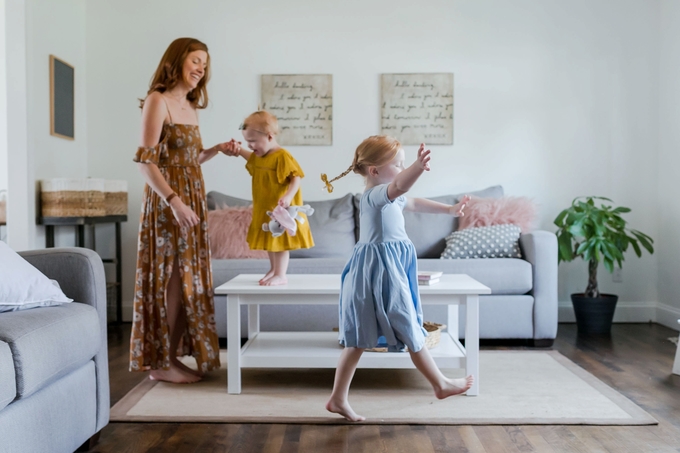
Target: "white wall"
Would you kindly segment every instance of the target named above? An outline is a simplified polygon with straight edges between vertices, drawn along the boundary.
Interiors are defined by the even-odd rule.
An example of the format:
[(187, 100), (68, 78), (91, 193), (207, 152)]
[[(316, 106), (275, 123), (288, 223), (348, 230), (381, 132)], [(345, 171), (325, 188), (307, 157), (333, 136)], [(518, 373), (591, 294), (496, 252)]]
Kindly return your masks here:
[(12, 188), (8, 197), (7, 210), (7, 243), (16, 250), (23, 250), (33, 248), (35, 232), (35, 220), (33, 204), (34, 197), (33, 170), (30, 150), (28, 146), (27, 67), (27, 52), (26, 21), (27, 13), (26, 0), (5, 0), (6, 71), (7, 83), (7, 143), (8, 187)]
[[(307, 174), (302, 186), (305, 199), (322, 199), (362, 190), (362, 179), (354, 175), (338, 182), (333, 196), (322, 191), (318, 173), (340, 174), (350, 164), (354, 148), (363, 138), (379, 132), (379, 74), (403, 72), (454, 72), (454, 146), (434, 146), (433, 169), (412, 191), (415, 196), (432, 196), (502, 184), (507, 194), (531, 196), (540, 206), (540, 227), (553, 231), (552, 219), (578, 195), (603, 195), (634, 210), (627, 216), (633, 226), (657, 238), (658, 118), (658, 3), (644, 0), (533, 0), (501, 1), (431, 0), (427, 2), (363, 0), (328, 2), (263, 0), (255, 3), (197, 0), (190, 4), (177, 0), (117, 1), (87, 2), (87, 90), (89, 174), (96, 177), (128, 179), (130, 186), (130, 219), (124, 228), (124, 298), (130, 304), (134, 274), (139, 210), (143, 181), (131, 160), (138, 145), (140, 115), (136, 98), (144, 96), (151, 76), (168, 44), (179, 36), (193, 36), (206, 42), (211, 50), (213, 77), (209, 86), (211, 107), (200, 114), (205, 146), (240, 135), (236, 127), (259, 103), (259, 75), (275, 73), (330, 73), (334, 79), (334, 145), (327, 147), (290, 147)], [(619, 294), (623, 305), (650, 307), (657, 302), (657, 257), (631, 258), (624, 265), (623, 283), (615, 284), (603, 273), (600, 283), (603, 290)], [(208, 189), (248, 198), (251, 184), (242, 162), (221, 156), (203, 166)], [(585, 262), (560, 265), (560, 300), (566, 304), (570, 293), (582, 291), (587, 283)], [(407, 147), (408, 159), (415, 158), (415, 147)]]
[[(86, 0), (27, 0), (27, 45), (28, 65), (27, 69), (29, 129), (28, 146), (32, 153), (34, 177), (36, 181), (52, 178), (84, 178), (88, 176), (86, 80)], [(49, 57), (50, 53), (74, 67), (75, 81), (75, 140), (68, 140), (50, 135), (50, 106)], [(75, 244), (73, 227), (57, 228), (56, 246), (71, 246)], [(36, 227), (35, 248), (45, 247), (44, 227)]]
[[(7, 88), (6, 65), (6, 37), (5, 14), (5, 0), (0, 0), (0, 26), (2, 27), (0, 33), (0, 190), (7, 190), (8, 184), (7, 125)], [(4, 236), (3, 232), (0, 237)]]
[(680, 269), (680, 236), (677, 229), (680, 224), (680, 202), (678, 186), (680, 178), (680, 105), (680, 2), (673, 0), (662, 0), (660, 15), (660, 65), (659, 172), (658, 197), (659, 209), (659, 245), (658, 251), (659, 269), (659, 320), (677, 329), (676, 319), (680, 318), (680, 280), (678, 276)]

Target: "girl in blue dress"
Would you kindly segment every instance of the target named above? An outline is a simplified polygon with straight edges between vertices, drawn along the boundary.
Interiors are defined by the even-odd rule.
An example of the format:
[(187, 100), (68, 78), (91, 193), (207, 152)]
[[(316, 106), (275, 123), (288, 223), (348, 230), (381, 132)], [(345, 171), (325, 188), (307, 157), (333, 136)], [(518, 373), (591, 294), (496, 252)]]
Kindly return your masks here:
[(372, 136), (362, 142), (356, 150), (352, 164), (344, 173), (330, 181), (323, 175), (328, 191), (332, 191), (331, 183), (352, 171), (366, 177), (366, 188), (360, 201), (360, 237), (342, 274), (339, 311), (339, 341), (344, 347), (336, 371), (332, 394), (326, 405), (328, 411), (339, 414), (352, 422), (366, 419), (353, 411), (348, 402), (349, 387), (363, 349), (377, 347), (379, 337), (384, 337), (390, 351), (402, 351), (406, 345), (415, 366), (430, 382), (437, 398), (441, 399), (467, 391), (474, 382), (473, 376), (459, 379), (449, 379), (442, 374), (424, 344), (427, 333), (422, 326), (422, 311), (418, 288), (416, 251), (405, 230), (402, 210), (462, 216), (468, 196), (453, 206), (419, 198), (408, 198), (404, 196), (425, 170), (430, 171), (430, 151), (421, 143), (415, 163), (404, 169), (405, 152), (397, 140), (387, 136)]

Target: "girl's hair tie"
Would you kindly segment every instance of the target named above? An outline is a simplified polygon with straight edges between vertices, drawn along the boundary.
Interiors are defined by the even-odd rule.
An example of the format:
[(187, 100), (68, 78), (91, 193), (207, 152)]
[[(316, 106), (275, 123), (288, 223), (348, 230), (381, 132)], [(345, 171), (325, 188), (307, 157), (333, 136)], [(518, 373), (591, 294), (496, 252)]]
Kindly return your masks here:
[(321, 174), (321, 180), (325, 183), (325, 187), (324, 188), (329, 192), (327, 193), (332, 193), (333, 191), (333, 187), (329, 181), (328, 182), (328, 178), (326, 174)]

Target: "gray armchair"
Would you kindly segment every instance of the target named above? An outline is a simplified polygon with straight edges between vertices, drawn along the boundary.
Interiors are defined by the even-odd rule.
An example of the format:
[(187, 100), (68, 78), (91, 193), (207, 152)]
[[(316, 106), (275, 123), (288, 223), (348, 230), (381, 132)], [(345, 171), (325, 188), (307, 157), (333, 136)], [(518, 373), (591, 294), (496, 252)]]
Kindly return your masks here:
[(74, 299), (73, 303), (14, 312), (0, 313), (0, 452), (71, 452), (97, 438), (99, 431), (108, 424), (110, 403), (107, 346), (106, 285), (103, 265), (99, 256), (91, 250), (79, 248), (63, 248), (31, 251), (19, 253), (30, 263), (48, 277), (57, 281), (66, 295)]

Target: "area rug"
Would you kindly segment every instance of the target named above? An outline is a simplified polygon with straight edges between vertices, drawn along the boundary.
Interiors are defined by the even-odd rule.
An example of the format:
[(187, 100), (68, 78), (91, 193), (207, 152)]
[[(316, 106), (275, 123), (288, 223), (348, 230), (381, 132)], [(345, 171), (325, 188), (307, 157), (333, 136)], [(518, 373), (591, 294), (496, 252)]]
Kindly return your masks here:
[[(428, 383), (416, 370), (358, 369), (350, 391), (350, 403), (356, 412), (367, 417), (365, 424), (490, 425), (509, 424), (632, 425), (658, 424), (655, 419), (628, 399), (555, 351), (481, 351), (480, 356), (480, 395), (475, 397), (459, 396), (437, 401)], [(246, 369), (242, 371), (242, 394), (234, 395), (227, 394), (226, 351), (221, 351), (222, 369), (209, 374), (199, 383), (188, 385), (161, 383), (145, 379), (111, 409), (111, 421), (126, 422), (206, 422), (239, 423), (335, 424), (347, 423), (341, 418), (323, 409), (333, 385), (334, 369)], [(451, 377), (462, 377), (462, 370), (446, 370), (445, 374)]]

